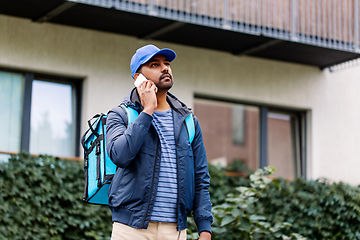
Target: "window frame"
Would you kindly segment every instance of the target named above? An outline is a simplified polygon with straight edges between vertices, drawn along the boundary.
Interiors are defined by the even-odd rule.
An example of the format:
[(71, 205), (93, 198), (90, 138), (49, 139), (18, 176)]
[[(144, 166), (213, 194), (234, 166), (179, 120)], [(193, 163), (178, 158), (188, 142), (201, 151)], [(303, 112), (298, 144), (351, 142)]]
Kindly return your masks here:
[(304, 109), (285, 107), (268, 104), (257, 103), (248, 101), (244, 101), (222, 97), (216, 96), (211, 96), (203, 94), (195, 93), (194, 95), (194, 99), (199, 99), (222, 102), (254, 106), (259, 108), (259, 160), (258, 158), (260, 168), (263, 168), (268, 165), (268, 112), (274, 112), (285, 113), (290, 115), (295, 118), (296, 125), (291, 127), (293, 131), (294, 129), (295, 146), (294, 150), (296, 159), (295, 169), (297, 177), (302, 177), (307, 178), (307, 141), (306, 143), (307, 135), (307, 114), (308, 110)]
[[(58, 76), (51, 74), (47, 74), (35, 72), (26, 71), (18, 70), (12, 70), (0, 67), (0, 71), (22, 74), (24, 79), (23, 90), (23, 101), (22, 105), (21, 128), (20, 151), (30, 151), (30, 129), (31, 111), (32, 89), (32, 85), (34, 80), (39, 80), (58, 83), (70, 84), (74, 87), (75, 95), (75, 104), (76, 108), (75, 113), (75, 143), (79, 143), (80, 139), (81, 131), (81, 116), (82, 96), (82, 92), (83, 78), (78, 78), (63, 76)], [(75, 144), (75, 152), (73, 157), (80, 157), (80, 144)], [(66, 158), (73, 158), (71, 157), (63, 157)]]

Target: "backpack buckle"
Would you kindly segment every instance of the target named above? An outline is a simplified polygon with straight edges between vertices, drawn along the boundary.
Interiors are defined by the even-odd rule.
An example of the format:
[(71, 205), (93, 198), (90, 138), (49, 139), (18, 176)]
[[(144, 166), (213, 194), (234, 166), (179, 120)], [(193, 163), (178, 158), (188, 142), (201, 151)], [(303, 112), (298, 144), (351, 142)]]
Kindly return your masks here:
[(99, 155), (101, 153), (100, 148), (100, 144), (101, 143), (97, 144), (96, 149), (96, 155)]

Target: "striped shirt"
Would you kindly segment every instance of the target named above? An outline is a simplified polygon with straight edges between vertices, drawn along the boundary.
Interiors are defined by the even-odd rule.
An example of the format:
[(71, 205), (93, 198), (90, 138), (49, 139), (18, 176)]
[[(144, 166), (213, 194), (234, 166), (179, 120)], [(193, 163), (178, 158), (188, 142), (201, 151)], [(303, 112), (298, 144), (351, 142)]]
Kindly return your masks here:
[(160, 139), (161, 147), (161, 158), (159, 180), (156, 198), (152, 212), (151, 221), (160, 222), (177, 222), (177, 198), (178, 194), (177, 189), (177, 168), (176, 155), (174, 131), (174, 125), (173, 121), (172, 110), (161, 112), (155, 111), (153, 115), (153, 121), (152, 123), (157, 131)]

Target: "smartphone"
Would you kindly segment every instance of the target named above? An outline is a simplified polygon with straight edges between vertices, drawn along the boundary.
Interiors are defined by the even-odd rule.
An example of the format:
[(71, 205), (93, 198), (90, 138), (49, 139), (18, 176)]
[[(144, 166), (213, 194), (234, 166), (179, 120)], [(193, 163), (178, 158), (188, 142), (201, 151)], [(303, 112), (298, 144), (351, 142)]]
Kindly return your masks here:
[(147, 80), (145, 76), (141, 74), (139, 74), (139, 75), (135, 81), (134, 84), (137, 88), (142, 82)]

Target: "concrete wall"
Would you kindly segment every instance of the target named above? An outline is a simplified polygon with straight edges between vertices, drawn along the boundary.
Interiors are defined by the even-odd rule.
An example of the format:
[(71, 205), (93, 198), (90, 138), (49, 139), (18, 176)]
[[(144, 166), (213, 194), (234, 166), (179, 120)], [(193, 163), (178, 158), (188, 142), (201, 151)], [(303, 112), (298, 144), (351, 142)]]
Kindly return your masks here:
[[(172, 64), (175, 84), (172, 92), (185, 102), (188, 106), (193, 107), (193, 94), (198, 93), (237, 100), (254, 102), (308, 110), (308, 177), (313, 178), (326, 177), (332, 180), (359, 184), (358, 169), (360, 169), (360, 161), (357, 150), (360, 145), (360, 110), (359, 106), (360, 98), (360, 67), (353, 68), (334, 73), (307, 66), (248, 57), (239, 57), (226, 53), (161, 42), (150, 41), (161, 48), (168, 47), (176, 51), (178, 57)], [(34, 23), (29, 20), (0, 15), (0, 68), (17, 69), (84, 78), (82, 118), (82, 132), (86, 129), (85, 120), (98, 112), (105, 112), (122, 101), (123, 97), (133, 86), (129, 66), (130, 58), (137, 48), (150, 42), (126, 36), (45, 23)], [(95, 96), (102, 95), (101, 101)]]

